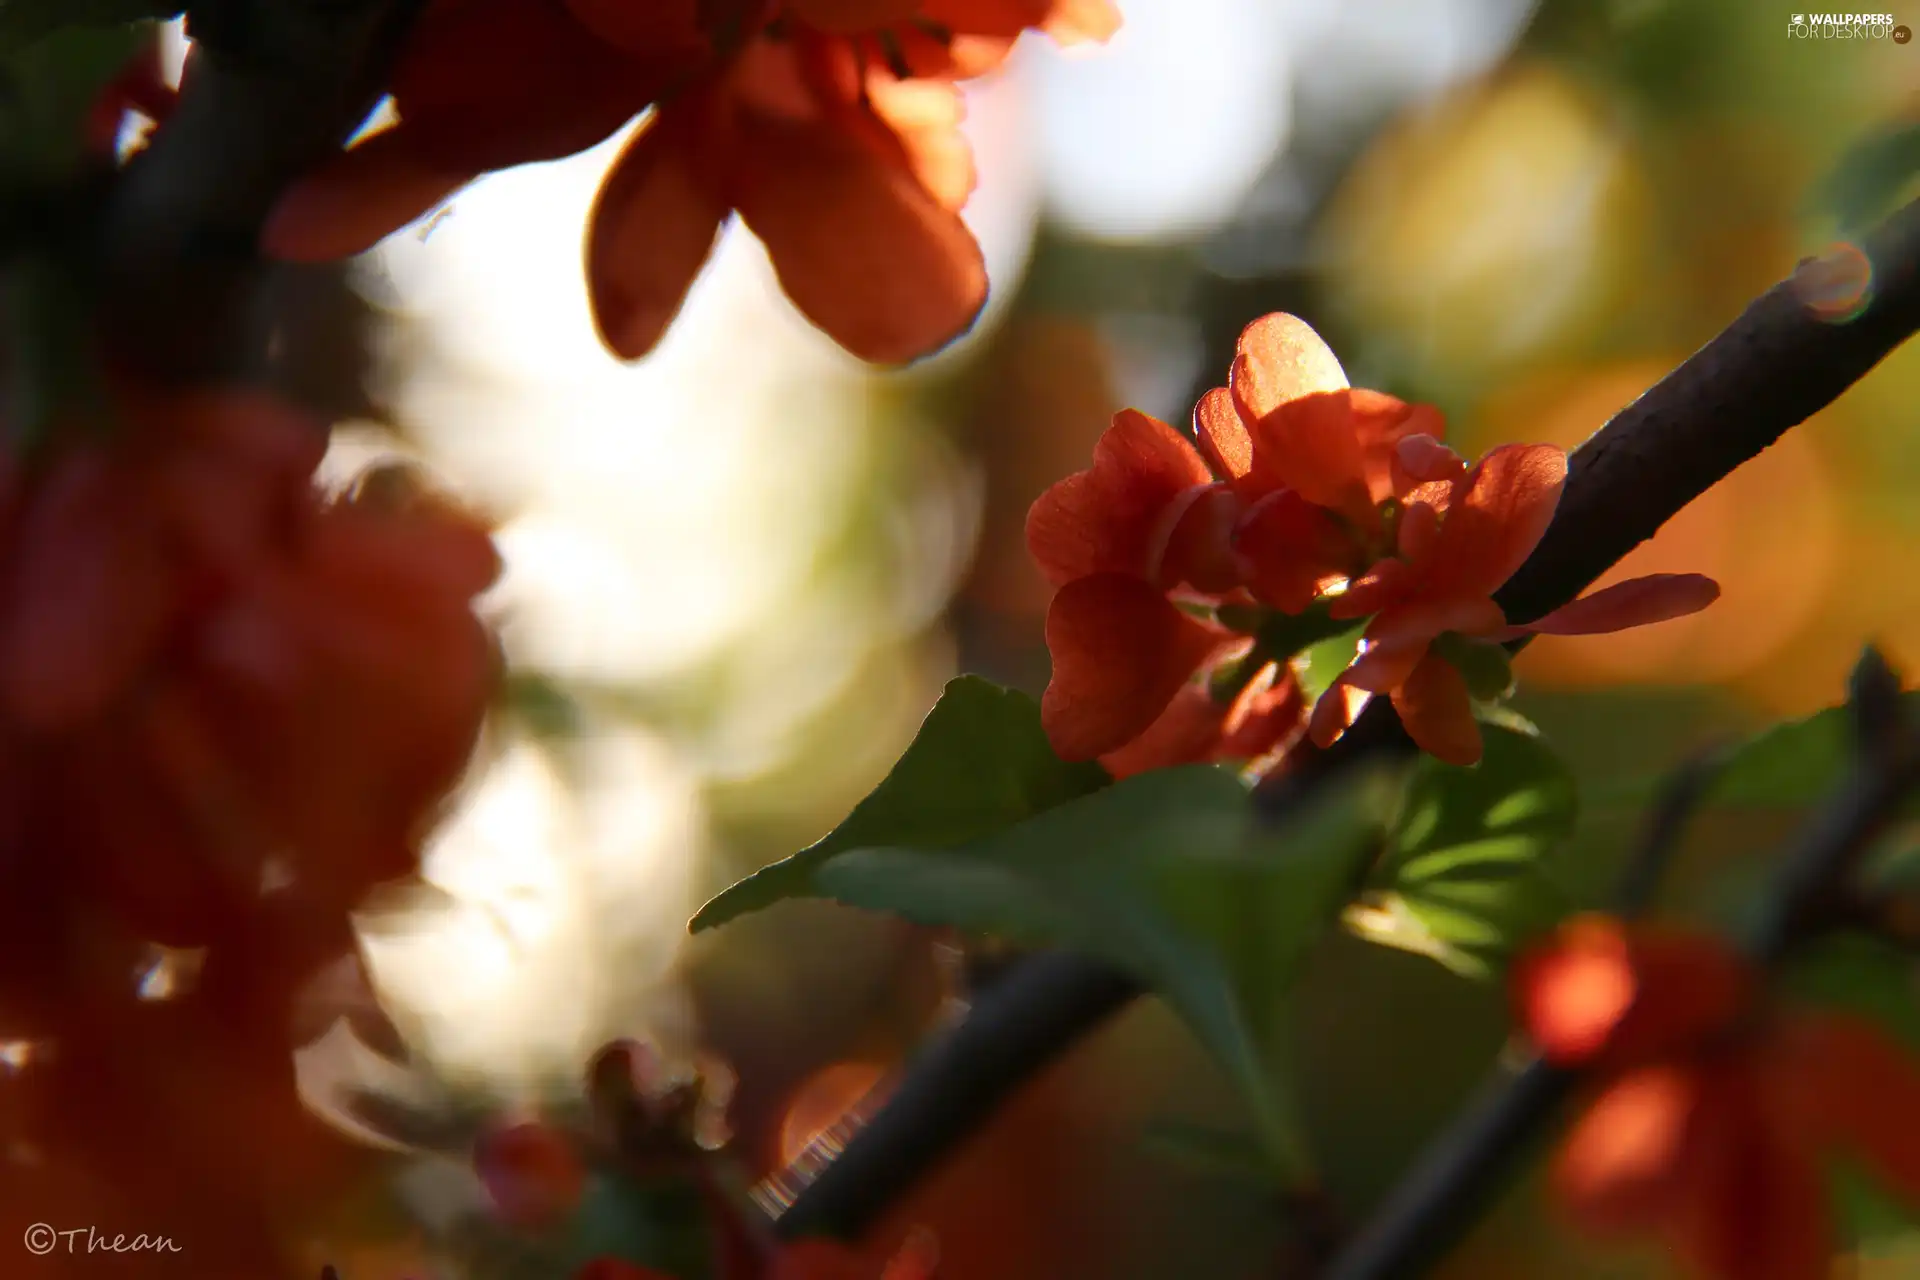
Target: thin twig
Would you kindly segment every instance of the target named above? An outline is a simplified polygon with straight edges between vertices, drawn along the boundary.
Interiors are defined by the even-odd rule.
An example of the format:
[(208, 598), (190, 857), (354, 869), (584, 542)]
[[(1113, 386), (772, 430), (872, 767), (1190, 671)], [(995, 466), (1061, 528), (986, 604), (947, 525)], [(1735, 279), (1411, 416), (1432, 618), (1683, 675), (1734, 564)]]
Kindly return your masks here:
[[(1873, 269), (1871, 295), (1863, 310), (1847, 321), (1824, 320), (1807, 304), (1804, 268), (1750, 305), (1732, 324), (1624, 410), (1572, 455), (1569, 477), (1554, 522), (1532, 557), (1496, 597), (1511, 619), (1529, 621), (1572, 599), (1680, 509), (1842, 393), (1920, 327), (1920, 201), (1895, 213), (1863, 242)], [(1031, 960), (983, 996), (968, 1019), (931, 1048), (897, 1093), (848, 1144), (836, 1164), (800, 1192), (777, 1226), (782, 1234), (856, 1235), (908, 1190), (1031, 1072), (1122, 1008), (1140, 989), (1107, 967), (1086, 960), (1049, 956)], [(1364, 755), (1410, 749), (1390, 706), (1378, 699), (1333, 750), (1305, 763), (1306, 776), (1335, 772)], [(1304, 788), (1299, 777), (1262, 788), (1262, 811), (1285, 812)]]
[(1665, 871), (1692, 816), (1726, 766), (1726, 748), (1718, 747), (1700, 752), (1685, 762), (1668, 778), (1653, 805), (1640, 841), (1628, 859), (1616, 893), (1616, 912), (1625, 919), (1643, 914), (1651, 905)]

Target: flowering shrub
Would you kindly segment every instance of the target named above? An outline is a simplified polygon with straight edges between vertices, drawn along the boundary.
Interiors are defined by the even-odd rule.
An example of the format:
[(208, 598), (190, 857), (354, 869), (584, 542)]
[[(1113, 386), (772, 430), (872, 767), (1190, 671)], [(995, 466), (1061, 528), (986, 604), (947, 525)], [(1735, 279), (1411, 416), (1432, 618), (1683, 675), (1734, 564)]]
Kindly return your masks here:
[[(1920, 934), (1908, 850), (1886, 848), (1920, 788), (1920, 721), (1887, 659), (1867, 647), (1840, 707), (1772, 727), (1658, 788), (1627, 786), (1653, 813), (1616, 893), (1596, 887), (1577, 769), (1510, 706), (1514, 652), (1534, 636), (1604, 635), (1701, 612), (1721, 588), (1695, 572), (1592, 583), (1690, 500), (1837, 395), (1920, 325), (1920, 216), (1912, 205), (1870, 238), (1805, 267), (1576, 452), (1525, 442), (1459, 455), (1437, 408), (1358, 387), (1307, 321), (1277, 311), (1252, 320), (1186, 429), (1122, 408), (1080, 471), (1053, 482), (1029, 508), (1026, 544), (1052, 593), (1043, 630), (1052, 670), (1039, 699), (968, 674), (953, 679), (887, 777), (824, 838), (720, 892), (690, 923), (696, 933), (793, 898), (892, 914), (1007, 972), (947, 997), (933, 1047), (752, 1190), (750, 1156), (727, 1144), (725, 1070), (678, 1071), (637, 1040), (603, 1047), (577, 1090), (402, 1143), (450, 1152), (489, 1249), (586, 1280), (963, 1280), (939, 1237), (887, 1212), (1011, 1090), (1134, 994), (1162, 998), (1232, 1085), (1239, 1128), (1186, 1141), (1249, 1180), (1287, 1233), (1287, 1274), (1413, 1276), (1464, 1231), (1501, 1170), (1577, 1098), (1546, 1178), (1561, 1211), (1590, 1235), (1653, 1241), (1705, 1280), (1814, 1280), (1865, 1235), (1828, 1193), (1849, 1163), (1909, 1210), (1920, 1198), (1920, 1038), (1906, 954)], [(585, 235), (584, 276), (604, 344), (628, 361), (654, 350), (734, 215), (763, 242), (792, 305), (859, 359), (903, 364), (942, 348), (975, 323), (989, 288), (980, 249), (959, 214), (975, 185), (960, 86), (999, 67), (1024, 32), (1101, 42), (1120, 22), (1109, 0), (227, 0), (187, 5), (196, 43), (178, 90), (164, 82), (153, 20), (182, 12), (164, 1), (0, 8), (0, 236), (9, 313), (0, 358), (0, 990), (0, 1193), (42, 1275), (95, 1274), (36, 1231), (86, 1220), (165, 1223), (148, 1275), (241, 1280), (304, 1274), (316, 1224), (379, 1160), (308, 1107), (292, 1050), (341, 1016), (394, 1038), (356, 964), (355, 909), (420, 870), (421, 847), (473, 761), (506, 661), (476, 606), (503, 570), (489, 525), (404, 465), (375, 465), (338, 493), (318, 483), (331, 428), (296, 396), (280, 259), (335, 259), (368, 247), (482, 173), (583, 151), (644, 116), (602, 181)], [(1517, 1058), (1371, 1212), (1332, 1169), (1294, 1068), (1301, 994), (1340, 930), (1506, 986)], [(1749, 859), (1722, 924), (1642, 920), (1691, 808), (1736, 796), (1817, 810), (1775, 864)], [(1791, 994), (1836, 944), (1868, 952), (1838, 984), (1863, 1007)], [(384, 93), (398, 123), (341, 147)], [(121, 157), (129, 111), (158, 126), (145, 150)]]

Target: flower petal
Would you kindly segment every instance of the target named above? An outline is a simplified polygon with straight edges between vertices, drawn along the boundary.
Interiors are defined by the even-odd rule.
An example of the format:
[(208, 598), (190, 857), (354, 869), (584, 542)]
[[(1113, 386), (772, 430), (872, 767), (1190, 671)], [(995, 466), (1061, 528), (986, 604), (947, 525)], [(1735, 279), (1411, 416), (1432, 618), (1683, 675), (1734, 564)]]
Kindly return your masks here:
[(1225, 388), (1214, 388), (1205, 393), (1195, 407), (1193, 418), (1194, 432), (1200, 451), (1216, 474), (1225, 479), (1240, 479), (1251, 471), (1254, 463), (1252, 439), (1234, 404), (1231, 393)]
[(1611, 916), (1587, 915), (1568, 921), (1551, 939), (1527, 952), (1514, 966), (1511, 982), (1517, 1020), (1552, 1063), (1570, 1066), (1631, 1065), (1684, 1052), (1725, 1030), (1747, 1010), (1756, 987), (1752, 967), (1732, 948), (1712, 935), (1624, 924)]
[(99, 712), (136, 674), (157, 643), (168, 614), (174, 609), (177, 578), (145, 496), (103, 457), (88, 453), (69, 456), (45, 478), (12, 532), (13, 552), (4, 582), (7, 610), (0, 622), (0, 697), (9, 718), (31, 728), (59, 728)]
[(395, 71), (390, 90), (422, 160), (444, 171), (479, 172), (574, 154), (603, 140), (655, 101), (680, 70), (670, 60), (650, 68), (596, 37), (559, 4), (528, 4), (521, 0), (474, 0), (430, 16), (409, 44), (409, 54)]
[(1713, 1280), (1822, 1280), (1831, 1274), (1833, 1243), (1825, 1182), (1816, 1152), (1771, 1109), (1750, 1058), (1736, 1057), (1703, 1075), (1703, 1099), (1695, 1109), (1685, 1141), (1685, 1169), (1667, 1214), (1668, 1233), (1681, 1254), (1698, 1273)]
[(1658, 623), (1699, 612), (1719, 598), (1720, 587), (1713, 579), (1697, 574), (1655, 574), (1620, 582), (1567, 604), (1532, 623), (1505, 628), (1485, 638), (1506, 641), (1525, 634), (1580, 635), (1607, 633)]
[(1435, 406), (1409, 403), (1383, 393), (1356, 388), (1348, 394), (1354, 430), (1361, 447), (1370, 499), (1376, 503), (1404, 494), (1407, 487), (1396, 481), (1395, 456), (1399, 443), (1415, 436), (1437, 443), (1445, 433), (1445, 421)]
[(1369, 646), (1395, 647), (1411, 643), (1426, 644), (1448, 630), (1475, 637), (1504, 624), (1504, 616), (1496, 603), (1486, 596), (1452, 596), (1439, 598), (1418, 597), (1382, 610), (1367, 627), (1366, 639)]
[(1251, 682), (1229, 706), (1217, 759), (1254, 759), (1267, 754), (1295, 737), (1303, 727), (1307, 710), (1304, 691), (1289, 664), (1271, 663)]
[(1504, 584), (1530, 555), (1551, 522), (1566, 477), (1567, 463), (1565, 451), (1551, 446), (1504, 445), (1488, 453), (1457, 486), (1440, 533), (1431, 548), (1427, 590), (1436, 593), (1467, 592), (1487, 596)]
[(1311, 394), (1344, 391), (1349, 385), (1336, 356), (1314, 330), (1304, 321), (1286, 313), (1272, 313), (1250, 323), (1239, 336), (1230, 387), (1235, 401), (1251, 421), (1257, 421), (1290, 402)]
[(963, 98), (952, 85), (924, 80), (901, 81), (874, 72), (868, 76), (867, 98), (876, 116), (889, 128), (905, 152), (912, 172), (924, 188), (947, 210), (959, 211), (976, 188), (977, 174), (970, 141), (962, 131)]
[(344, 152), (297, 180), (277, 202), (261, 233), (261, 254), (284, 261), (303, 262), (331, 261), (364, 253), (386, 236), (426, 215), (476, 176), (478, 171), (445, 170), (430, 163), (417, 152), (414, 135), (403, 125), (397, 125)]
[(1390, 558), (1379, 561), (1365, 574), (1351, 582), (1345, 590), (1332, 599), (1328, 612), (1333, 619), (1359, 619), (1388, 609), (1404, 598), (1414, 587), (1416, 580), (1409, 565), (1400, 560)]
[(1390, 460), (1389, 495), (1404, 498), (1422, 485), (1433, 483), (1451, 484), (1465, 475), (1466, 465), (1458, 455), (1431, 435), (1423, 433), (1411, 433), (1398, 440), (1393, 447)]
[(986, 300), (985, 262), (970, 230), (902, 165), (830, 127), (797, 124), (757, 113), (737, 117), (742, 160), (733, 203), (766, 247), (785, 291), (799, 309), (852, 354), (875, 363), (903, 364), (935, 351), (970, 329)]
[[(1221, 703), (1212, 694), (1205, 679), (1187, 682), (1147, 730), (1117, 751), (1100, 756), (1099, 763), (1117, 779), (1154, 769), (1215, 760), (1249, 760), (1261, 757), (1292, 738), (1302, 727), (1305, 709), (1303, 693), (1288, 667), (1270, 662), (1230, 703)], [(1215, 664), (1228, 659), (1245, 646), (1238, 644), (1216, 651)]]
[(1233, 551), (1242, 578), (1259, 598), (1280, 611), (1296, 615), (1309, 607), (1323, 589), (1349, 575), (1357, 552), (1350, 537), (1331, 513), (1292, 490), (1279, 490), (1260, 500), (1242, 516), (1233, 534)]
[(788, 0), (787, 8), (800, 20), (820, 30), (837, 34), (854, 34), (897, 23), (905, 22), (919, 15), (923, 0)]
[(1228, 708), (1214, 699), (1204, 681), (1189, 681), (1180, 688), (1162, 713), (1143, 732), (1119, 748), (1098, 756), (1098, 761), (1116, 780), (1156, 769), (1203, 761), (1218, 744)]
[(709, 51), (709, 43), (703, 25), (698, 0), (654, 0), (638, 5), (629, 0), (565, 0), (565, 7), (575, 20), (600, 40), (632, 56), (650, 60), (684, 60), (691, 63)]
[(588, 288), (596, 328), (606, 346), (623, 359), (636, 360), (652, 350), (678, 313), (687, 292), (705, 264), (729, 209), (696, 171), (694, 154), (701, 141), (694, 122), (663, 108), (649, 125), (629, 140), (603, 180), (589, 215), (585, 252)]
[(1571, 1127), (1555, 1159), (1551, 1175), (1557, 1200), (1581, 1229), (1600, 1235), (1645, 1230), (1661, 1223), (1670, 1214), (1686, 1170), (1685, 1145), (1693, 1116), (1704, 1101), (1704, 1082), (1696, 1072), (1664, 1064), (1631, 1072), (1609, 1084)]
[(1910, 1052), (1873, 1024), (1844, 1015), (1800, 1013), (1782, 1026), (1778, 1051), (1784, 1076), (1782, 1092), (1788, 1104), (1806, 1115), (1812, 1140), (1823, 1144), (1839, 1144), (1863, 1159), (1876, 1175), (1908, 1201), (1920, 1200), (1920, 1069)]
[(1429, 491), (1437, 487), (1429, 485), (1413, 491), (1423, 497), (1409, 496), (1403, 508), (1396, 536), (1396, 549), (1399, 556), (1409, 567), (1428, 563), (1433, 553), (1441, 525), (1443, 506), (1423, 499)]
[(1165, 596), (1138, 578), (1104, 572), (1069, 583), (1055, 596), (1047, 617), (1046, 638), (1053, 662), (1052, 676), (1042, 699), (1042, 718), (1050, 743), (1064, 760), (1088, 760), (1117, 750), (1152, 726), (1187, 681), (1204, 665), (1222, 641), (1219, 633), (1176, 608)]
[(1122, 18), (1110, 0), (925, 0), (916, 7), (923, 18), (961, 35), (987, 35), (1011, 38), (1028, 29), (1040, 29), (1062, 44), (1084, 41), (1103, 42), (1119, 29)]
[(1262, 417), (1249, 417), (1254, 445), (1254, 471), (1268, 485), (1285, 485), (1318, 505), (1334, 510), (1366, 528), (1378, 522), (1368, 486), (1365, 460), (1354, 430), (1347, 391), (1311, 393), (1280, 405)]
[(1407, 733), (1423, 751), (1446, 763), (1464, 767), (1478, 763), (1482, 753), (1482, 739), (1473, 714), (1472, 699), (1464, 678), (1456, 667), (1429, 651), (1408, 677), (1391, 692), (1392, 703)]
[(1332, 746), (1358, 718), (1372, 695), (1349, 682), (1342, 674), (1315, 702), (1309, 721), (1308, 734), (1314, 745), (1323, 749)]
[(1168, 590), (1186, 584), (1199, 593), (1217, 595), (1228, 593), (1241, 584), (1233, 543), (1234, 530), (1240, 514), (1240, 503), (1230, 487), (1216, 483), (1193, 487), (1177, 497), (1161, 513), (1149, 546), (1145, 576), (1156, 585)]
[(1116, 572), (1143, 576), (1148, 570), (1158, 520), (1182, 494), (1212, 481), (1203, 463), (1185, 439), (1170, 426), (1134, 409), (1118, 412), (1095, 446), (1092, 467), (1053, 484), (1030, 508), (1025, 529), (1029, 550), (1049, 582), (1058, 586), (1093, 573)]

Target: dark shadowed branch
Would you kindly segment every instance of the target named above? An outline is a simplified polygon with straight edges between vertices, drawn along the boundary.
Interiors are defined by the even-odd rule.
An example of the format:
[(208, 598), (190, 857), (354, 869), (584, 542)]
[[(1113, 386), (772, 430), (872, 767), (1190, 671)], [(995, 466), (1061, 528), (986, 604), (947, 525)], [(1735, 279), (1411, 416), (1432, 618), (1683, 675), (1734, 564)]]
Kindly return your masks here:
[(194, 49), (176, 113), (112, 184), (98, 222), (110, 320), (124, 357), (138, 360), (148, 374), (191, 379), (255, 365), (272, 268), (255, 257), (256, 237), (273, 206), (292, 181), (339, 147), (364, 121), (381, 96), (396, 53), (426, 0), (278, 0), (266, 5), (207, 0), (189, 10)]
[[(1532, 557), (1496, 597), (1511, 619), (1529, 621), (1572, 599), (1685, 505), (1841, 394), (1920, 327), (1920, 201), (1899, 211), (1855, 248), (1804, 264), (1575, 451), (1556, 519)], [(856, 1235), (906, 1192), (1029, 1075), (1126, 1005), (1140, 991), (1135, 983), (1090, 959), (1049, 954), (1026, 962), (981, 997), (968, 1018), (925, 1051), (897, 1091), (827, 1170), (798, 1193), (776, 1227), (784, 1235)], [(1261, 810), (1278, 817), (1324, 777), (1363, 757), (1411, 749), (1389, 705), (1378, 698), (1341, 742), (1261, 789)], [(1551, 1074), (1533, 1067), (1469, 1119), (1502, 1142), (1559, 1096)], [(1409, 1240), (1426, 1240), (1427, 1218), (1454, 1205), (1408, 1191)], [(1486, 1175), (1446, 1174), (1444, 1196), (1474, 1193)], [(1862, 305), (1834, 318), (1836, 281), (1857, 291)], [(1345, 1261), (1333, 1273), (1344, 1278), (1406, 1274)], [(1412, 1256), (1361, 1241), (1362, 1258)], [(1435, 1177), (1424, 1163), (1411, 1180)]]

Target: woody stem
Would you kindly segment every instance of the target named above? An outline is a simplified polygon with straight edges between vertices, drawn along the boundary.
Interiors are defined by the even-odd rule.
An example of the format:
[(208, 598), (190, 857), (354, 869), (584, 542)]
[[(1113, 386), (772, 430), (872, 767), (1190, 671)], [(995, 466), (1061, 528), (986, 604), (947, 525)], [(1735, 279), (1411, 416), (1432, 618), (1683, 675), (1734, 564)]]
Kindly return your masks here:
[(99, 252), (111, 282), (112, 324), (126, 353), (141, 360), (147, 375), (200, 380), (231, 375), (256, 364), (268, 337), (263, 308), (274, 271), (256, 257), (256, 239), (272, 208), (290, 184), (340, 147), (378, 102), (405, 37), (427, 0), (196, 0), (187, 17), (195, 48), (176, 112), (117, 177), (98, 219)]

